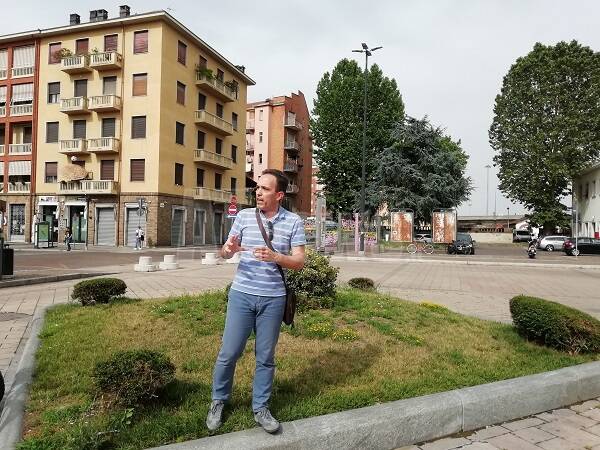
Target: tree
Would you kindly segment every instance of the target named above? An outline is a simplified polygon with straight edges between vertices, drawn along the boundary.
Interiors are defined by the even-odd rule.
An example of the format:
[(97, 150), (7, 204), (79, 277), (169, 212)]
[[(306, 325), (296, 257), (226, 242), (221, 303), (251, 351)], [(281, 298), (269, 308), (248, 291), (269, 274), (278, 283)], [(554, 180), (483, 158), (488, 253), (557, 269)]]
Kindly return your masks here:
[(554, 227), (565, 224), (565, 207), (560, 200), (570, 194), (570, 183), (574, 176), (599, 155), (600, 146), (600, 55), (574, 41), (569, 43), (560, 42), (554, 46), (547, 46), (537, 43), (529, 54), (518, 59), (504, 78), (501, 93), (496, 97), (493, 122), (489, 131), (490, 144), (497, 151), (493, 161), (499, 168), (500, 190), (513, 200), (520, 202), (533, 212), (532, 216), (533, 221), (544, 225), (544, 230), (552, 232)]
[[(325, 73), (319, 83), (312, 113), (311, 129), (316, 147), (314, 153), (319, 169), (319, 180), (325, 184), (325, 193), (329, 208), (338, 211), (347, 211), (358, 210), (362, 171), (362, 145), (364, 94), (364, 72), (354, 60), (342, 59), (335, 67), (331, 73)], [(373, 172), (379, 152), (390, 144), (390, 135), (393, 125), (402, 119), (404, 112), (404, 106), (395, 80), (384, 77), (380, 68), (373, 64), (368, 72), (367, 84), (368, 88), (366, 158), (366, 172), (368, 180)]]
[(460, 141), (454, 141), (440, 128), (434, 128), (426, 118), (420, 120), (409, 117), (398, 124), (392, 134), (393, 144), (379, 154), (376, 168), (368, 186), (368, 195), (371, 204), (379, 206), (387, 204), (389, 211), (407, 208), (413, 209), (417, 221), (430, 221), (433, 209), (455, 207), (468, 198), (472, 189), (470, 177), (465, 177), (468, 156), (461, 147)]

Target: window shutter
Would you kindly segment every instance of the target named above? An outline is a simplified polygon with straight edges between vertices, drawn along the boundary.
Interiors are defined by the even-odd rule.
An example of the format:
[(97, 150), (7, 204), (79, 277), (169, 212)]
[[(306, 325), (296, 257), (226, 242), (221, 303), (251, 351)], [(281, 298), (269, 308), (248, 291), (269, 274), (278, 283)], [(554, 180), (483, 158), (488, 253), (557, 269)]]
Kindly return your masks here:
[(234, 195), (236, 193), (237, 187), (237, 182), (236, 178), (232, 177), (230, 181), (231, 183), (231, 191)]
[(74, 96), (77, 97), (86, 97), (87, 95), (87, 80), (75, 80), (74, 87), (75, 85), (74, 92)]
[(217, 103), (216, 106), (216, 114), (219, 118), (223, 118), (224, 109), (222, 104)]
[(73, 123), (73, 139), (86, 139), (86, 120), (74, 120)]
[(116, 133), (116, 122), (115, 118), (106, 118), (102, 120), (102, 136), (100, 137), (115, 137)]
[(62, 43), (58, 42), (60, 43), (55, 43), (49, 44), (49, 48), (48, 63), (51, 64), (55, 64), (60, 63), (60, 58), (57, 54), (57, 53), (61, 48)]
[(183, 123), (176, 122), (176, 143), (179, 144), (183, 145), (184, 143), (184, 131), (185, 127)]
[(200, 93), (198, 95), (198, 110), (205, 110), (206, 108), (206, 102), (207, 98), (204, 94)]
[(57, 177), (57, 162), (46, 162), (45, 165), (45, 174), (46, 178), (51, 177)]
[(197, 168), (197, 173), (196, 186), (199, 187), (203, 187), (204, 185), (204, 170), (199, 168)]
[(186, 88), (185, 84), (182, 83), (178, 81), (177, 84), (177, 103), (181, 104), (185, 104), (185, 92)]
[(89, 40), (87, 39), (77, 39), (76, 42), (75, 51), (76, 55), (84, 55), (88, 53), (89, 47)]
[(132, 116), (132, 138), (146, 138), (146, 116)]
[(221, 154), (222, 152), (222, 145), (223, 141), (221, 139), (217, 138), (216, 137), (215, 144), (215, 151), (217, 154)]
[(130, 159), (130, 181), (144, 181), (145, 175), (145, 159)]
[(175, 163), (175, 184), (181, 186), (183, 185), (183, 168), (184, 168), (183, 164)]
[(7, 86), (0, 86), (0, 102), (1, 104), (5, 104), (7, 99)]
[(199, 58), (199, 64), (200, 68), (207, 68), (207, 59), (200, 55)]
[(114, 160), (101, 160), (100, 179), (103, 180), (114, 180)]
[(113, 52), (117, 51), (118, 45), (118, 36), (115, 34), (111, 35), (108, 35), (104, 36), (104, 51), (107, 52)]
[(144, 53), (148, 52), (148, 30), (144, 31), (139, 31), (134, 33), (134, 53)]
[(232, 144), (231, 151), (231, 157), (233, 161), (233, 162), (237, 162), (237, 146), (233, 145)]
[(133, 74), (133, 91), (132, 96), (147, 95), (147, 74)]
[(46, 142), (49, 143), (54, 143), (58, 142), (59, 123), (57, 122), (47, 122), (46, 127)]
[(222, 186), (222, 174), (218, 173), (215, 173), (215, 189), (219, 189), (220, 190)]
[(117, 76), (111, 76), (109, 77), (104, 77), (103, 80), (103, 95), (116, 95), (117, 80)]
[(2, 49), (1, 51), (0, 49), (0, 71), (1, 69), (5, 70), (8, 69), (8, 52), (6, 49)]
[(27, 67), (31, 67), (35, 66), (35, 46), (24, 46), (15, 48), (13, 52), (13, 68)]
[(48, 94), (51, 95), (59, 95), (60, 93), (60, 82), (50, 82), (52, 83), (48, 83)]
[(28, 83), (24, 84), (17, 84), (12, 86), (12, 93), (11, 100), (13, 103), (18, 102), (31, 102), (33, 99), (33, 83)]
[(205, 133), (199, 130), (198, 129), (197, 136), (197, 149), (204, 149), (205, 145), (205, 137), (206, 137)]
[(178, 42), (178, 54), (177, 58), (179, 62), (185, 65), (186, 63), (186, 57), (187, 47), (183, 42), (179, 41)]

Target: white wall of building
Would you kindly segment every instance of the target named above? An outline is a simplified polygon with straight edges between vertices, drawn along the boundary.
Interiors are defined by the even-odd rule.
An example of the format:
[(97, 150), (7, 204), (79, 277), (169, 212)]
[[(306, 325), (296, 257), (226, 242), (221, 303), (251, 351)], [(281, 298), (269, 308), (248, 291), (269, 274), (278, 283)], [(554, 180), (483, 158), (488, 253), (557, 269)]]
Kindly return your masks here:
[(578, 211), (578, 219), (579, 223), (577, 228), (579, 236), (600, 238), (600, 163), (585, 171), (573, 181), (573, 205)]

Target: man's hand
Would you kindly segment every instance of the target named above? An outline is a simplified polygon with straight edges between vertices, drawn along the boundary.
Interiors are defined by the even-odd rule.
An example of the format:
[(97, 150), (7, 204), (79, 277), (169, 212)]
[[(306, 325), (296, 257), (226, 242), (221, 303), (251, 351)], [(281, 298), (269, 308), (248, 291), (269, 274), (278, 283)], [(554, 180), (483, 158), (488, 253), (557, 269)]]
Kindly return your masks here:
[(232, 235), (226, 242), (223, 246), (221, 252), (221, 256), (224, 258), (230, 258), (236, 253), (245, 250), (241, 245), (240, 239), (238, 235)]
[(281, 254), (273, 251), (266, 247), (258, 247), (253, 250), (254, 257), (260, 261), (269, 262), (273, 262), (277, 263), (279, 258), (280, 258)]

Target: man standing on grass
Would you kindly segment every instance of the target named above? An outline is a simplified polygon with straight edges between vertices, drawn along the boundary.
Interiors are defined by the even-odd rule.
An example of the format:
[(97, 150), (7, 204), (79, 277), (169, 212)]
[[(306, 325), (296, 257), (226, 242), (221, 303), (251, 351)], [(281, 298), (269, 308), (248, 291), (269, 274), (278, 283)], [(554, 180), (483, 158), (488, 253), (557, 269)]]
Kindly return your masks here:
[(206, 422), (208, 428), (214, 432), (222, 423), (222, 414), (225, 402), (230, 398), (236, 363), (243, 351), (250, 333), (255, 330), (255, 344), (256, 366), (254, 379), (252, 407), (255, 421), (267, 432), (276, 433), (281, 425), (269, 412), (268, 403), (271, 394), (275, 368), (274, 357), (285, 306), (286, 290), (277, 265), (287, 269), (300, 270), (304, 265), (306, 244), (303, 222), (299, 216), (284, 209), (281, 205), (288, 183), (286, 176), (280, 170), (268, 169), (262, 172), (257, 185), (256, 201), (262, 222), (275, 251), (270, 250), (264, 240), (257, 221), (255, 208), (249, 208), (239, 212), (221, 252), (222, 258), (231, 258), (236, 252), (242, 252), (240, 262), (229, 293), (225, 326), (222, 342), (213, 373), (212, 400)]

